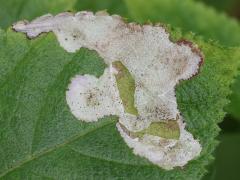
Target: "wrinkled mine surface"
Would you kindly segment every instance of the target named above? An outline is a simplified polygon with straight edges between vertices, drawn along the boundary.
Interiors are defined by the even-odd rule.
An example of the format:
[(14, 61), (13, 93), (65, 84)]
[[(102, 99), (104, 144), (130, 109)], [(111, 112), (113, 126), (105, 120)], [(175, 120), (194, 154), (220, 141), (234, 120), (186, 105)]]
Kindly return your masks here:
[[(89, 75), (76, 75), (71, 81), (69, 89), (66, 93), (66, 99), (72, 113), (80, 120), (89, 122), (96, 121), (102, 117), (110, 114), (119, 116), (119, 121), (117, 127), (121, 135), (129, 147), (133, 148), (134, 153), (146, 158), (161, 167), (167, 169), (171, 169), (176, 166), (183, 166), (190, 160), (198, 156), (201, 151), (201, 146), (198, 141), (194, 139), (192, 135), (184, 129), (184, 125), (177, 107), (175, 92), (175, 87), (179, 80), (185, 80), (190, 78), (198, 72), (201, 61), (201, 56), (196, 47), (195, 49), (186, 43), (174, 43), (169, 40), (169, 35), (163, 27), (146, 25), (141, 26), (133, 23), (125, 23), (118, 15), (110, 16), (102, 12), (95, 15), (90, 12), (80, 12), (75, 14), (67, 13), (63, 13), (56, 16), (48, 15), (40, 17), (29, 23), (25, 21), (16, 23), (13, 27), (16, 31), (24, 32), (31, 38), (37, 37), (40, 33), (51, 31), (55, 33), (61, 46), (69, 52), (74, 52), (82, 47), (94, 50), (103, 58), (108, 65), (103, 75), (99, 78)], [(124, 89), (129, 92), (124, 92)]]

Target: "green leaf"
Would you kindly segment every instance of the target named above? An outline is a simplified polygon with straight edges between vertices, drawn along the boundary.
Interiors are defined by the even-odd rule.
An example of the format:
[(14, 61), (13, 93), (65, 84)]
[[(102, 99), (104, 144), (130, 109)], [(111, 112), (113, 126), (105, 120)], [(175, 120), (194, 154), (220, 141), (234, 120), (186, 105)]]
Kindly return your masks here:
[[(129, 10), (129, 12), (135, 21), (144, 22), (148, 20), (155, 22), (161, 22), (165, 23), (170, 24), (174, 27), (178, 27), (182, 28), (184, 32), (191, 31), (195, 33), (200, 34), (205, 40), (210, 39), (216, 40), (223, 45), (228, 46), (240, 46), (240, 27), (239, 23), (235, 20), (228, 17), (224, 14), (216, 12), (213, 8), (208, 7), (201, 3), (195, 2), (191, 0), (151, 0), (147, 1), (139, 0), (125, 0), (126, 3)], [(237, 76), (236, 81), (232, 89), (233, 93), (230, 97), (231, 103), (226, 107), (227, 112), (231, 114), (234, 118), (240, 119), (240, 115), (239, 111), (240, 105), (240, 76)], [(240, 61), (239, 57), (236, 61)]]
[(231, 15), (238, 15), (238, 13), (239, 1), (237, 0), (217, 0), (219, 1), (211, 0), (195, 0), (197, 1), (201, 1), (208, 5), (209, 5), (215, 8), (220, 11), (225, 12), (226, 12)]
[(78, 11), (83, 10), (89, 10), (94, 12), (102, 10), (107, 10), (109, 13), (114, 14), (118, 14), (126, 17), (128, 14), (127, 8), (123, 0), (100, 0), (102, 1), (96, 0), (76, 0), (76, 5), (75, 3), (74, 9)]
[(169, 120), (166, 122), (155, 122), (151, 123), (149, 127), (148, 128), (143, 130), (139, 132), (134, 133), (134, 135), (139, 136), (137, 137), (141, 137), (145, 134), (148, 134), (161, 137), (168, 139), (179, 139), (180, 135), (180, 131), (179, 126), (176, 120)]
[(121, 62), (122, 61), (117, 61), (113, 62), (113, 67), (118, 71), (116, 75), (115, 76), (120, 97), (123, 102), (124, 108), (126, 112), (134, 115), (138, 115), (138, 112), (134, 104), (135, 83), (135, 81), (134, 79), (128, 70)]
[(30, 20), (43, 14), (50, 13), (56, 14), (65, 11), (72, 10), (73, 7), (75, 3), (75, 0), (6, 0), (0, 0), (0, 27), (5, 28), (9, 27), (10, 25), (18, 20), (26, 19)]
[[(182, 169), (178, 168), (168, 171), (162, 169), (152, 164), (145, 159), (135, 156), (122, 139), (115, 126), (117, 118), (112, 116), (104, 118), (96, 123), (88, 123), (77, 120), (70, 112), (65, 99), (65, 93), (71, 78), (77, 74), (91, 74), (99, 77), (106, 66), (97, 53), (86, 49), (82, 49), (75, 53), (68, 53), (61, 48), (53, 34), (42, 35), (34, 40), (28, 40), (23, 34), (10, 31), (0, 31), (0, 139), (0, 179), (128, 179), (199, 179), (205, 172), (204, 167), (212, 157), (211, 154), (217, 144), (215, 138), (219, 131), (217, 125), (224, 115), (222, 108), (227, 102), (226, 97), (230, 91), (228, 87), (236, 72), (237, 62), (235, 58), (239, 57), (239, 49), (228, 49), (219, 47), (214, 44), (205, 43), (202, 39), (185, 36), (197, 43), (205, 55), (205, 62), (199, 75), (189, 80), (181, 82), (176, 89), (179, 108), (187, 124), (187, 128), (195, 137), (199, 139), (203, 149), (199, 158), (190, 162)], [(174, 37), (181, 37), (181, 32), (174, 32)]]
[(239, 153), (240, 149), (239, 138), (240, 140), (240, 135), (239, 131), (232, 133), (224, 132), (224, 134), (221, 134), (219, 138), (221, 142), (217, 148), (216, 151), (216, 158), (215, 162), (211, 165), (212, 171), (203, 179), (206, 180), (212, 179), (215, 180), (238, 179), (239, 175), (240, 158)]

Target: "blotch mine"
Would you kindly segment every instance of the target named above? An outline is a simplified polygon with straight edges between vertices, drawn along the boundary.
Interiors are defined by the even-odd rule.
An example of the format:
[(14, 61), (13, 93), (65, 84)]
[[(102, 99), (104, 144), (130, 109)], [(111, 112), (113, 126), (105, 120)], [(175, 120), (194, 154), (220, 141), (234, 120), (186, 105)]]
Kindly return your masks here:
[(18, 22), (13, 25), (13, 29), (17, 31), (26, 33), (28, 37), (33, 38), (37, 37), (41, 33), (53, 32), (56, 36), (61, 46), (67, 51), (71, 53), (75, 52), (83, 47), (91, 50), (95, 50), (104, 60), (108, 66), (105, 70), (103, 75), (99, 78), (89, 75), (77, 75), (73, 77), (66, 93), (66, 99), (71, 111), (77, 119), (88, 122), (97, 121), (101, 118), (108, 115), (116, 115), (120, 118), (117, 127), (118, 131), (128, 146), (132, 149), (134, 154), (144, 157), (153, 163), (165, 169), (171, 169), (177, 166), (181, 167), (185, 165), (190, 161), (198, 157), (202, 149), (201, 145), (197, 139), (194, 139), (193, 135), (187, 131), (177, 105), (175, 89), (180, 80), (188, 80), (198, 73), (200, 66), (203, 62), (203, 56), (197, 46), (187, 41), (183, 41), (176, 43), (170, 41), (169, 35), (163, 27), (150, 25), (141, 25), (134, 23), (127, 23), (120, 16), (116, 15), (111, 16), (102, 12), (94, 14), (92, 12), (82, 11), (75, 14), (69, 13), (62, 13), (55, 16), (48, 14), (36, 19), (31, 22), (23, 21)]

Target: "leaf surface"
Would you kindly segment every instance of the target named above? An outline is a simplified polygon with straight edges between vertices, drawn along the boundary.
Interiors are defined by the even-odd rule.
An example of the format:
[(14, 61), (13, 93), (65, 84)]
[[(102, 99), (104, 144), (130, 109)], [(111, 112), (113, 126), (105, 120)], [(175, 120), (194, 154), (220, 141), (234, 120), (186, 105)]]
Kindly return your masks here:
[[(177, 168), (170, 171), (163, 170), (144, 159), (134, 155), (120, 136), (115, 125), (118, 118), (113, 116), (104, 118), (96, 123), (88, 123), (77, 120), (71, 113), (65, 99), (65, 92), (72, 77), (77, 74), (91, 74), (99, 77), (103, 72), (106, 66), (96, 52), (81, 48), (77, 53), (68, 53), (61, 48), (53, 34), (42, 35), (34, 40), (28, 40), (23, 34), (14, 32), (10, 30), (6, 31), (0, 30), (0, 37), (0, 128), (0, 179), (84, 179), (89, 178), (96, 179), (129, 178), (144, 179), (148, 178), (155, 179), (199, 179), (205, 173), (204, 166), (208, 163), (216, 144), (215, 137), (218, 133), (217, 123), (224, 117), (223, 107), (227, 102), (226, 97), (230, 91), (228, 87), (236, 71), (237, 62), (235, 58), (239, 57), (239, 49), (228, 49), (219, 47), (215, 44), (206, 43), (199, 38), (185, 37), (195, 41), (200, 47), (205, 55), (205, 62), (199, 75), (187, 81), (182, 81), (176, 90), (179, 108), (182, 113), (187, 124), (187, 128), (196, 138), (200, 139), (203, 149), (200, 157), (188, 163), (183, 169)], [(181, 37), (180, 32), (173, 32), (174, 37)]]

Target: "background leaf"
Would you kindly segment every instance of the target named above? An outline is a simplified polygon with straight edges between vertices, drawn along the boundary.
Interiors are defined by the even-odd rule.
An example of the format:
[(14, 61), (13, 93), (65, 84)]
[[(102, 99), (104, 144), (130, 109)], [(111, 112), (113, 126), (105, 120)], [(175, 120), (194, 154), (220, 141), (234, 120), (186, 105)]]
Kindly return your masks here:
[(100, 0), (102, 1), (96, 0), (76, 0), (76, 5), (75, 3), (74, 9), (78, 11), (83, 10), (89, 10), (95, 12), (101, 10), (106, 10), (111, 14), (118, 14), (123, 16), (126, 17), (128, 16), (128, 11), (126, 5), (123, 0)]
[(222, 12), (225, 12), (231, 16), (240, 18), (240, 14), (239, 9), (240, 1), (238, 0), (217, 0), (219, 1), (213, 0), (198, 0), (196, 1), (201, 1), (208, 5), (212, 6), (213, 7)]
[(240, 144), (235, 142), (239, 142), (240, 137), (238, 132), (233, 132), (235, 133), (229, 133), (221, 134), (219, 138), (220, 140), (221, 138), (221, 142), (215, 154), (217, 158), (211, 167), (211, 172), (203, 179), (205, 180), (214, 179), (212, 180), (217, 180), (221, 179), (226, 180), (224, 179), (229, 179), (233, 180), (238, 179), (239, 175), (239, 166), (240, 156), (238, 156), (240, 149)]
[(42, 15), (48, 13), (52, 13), (54, 14), (59, 13), (65, 11), (72, 10), (75, 3), (75, 0), (0, 0), (0, 27), (5, 28), (9, 27), (13, 23), (19, 20), (26, 19), (30, 20), (34, 18)]

